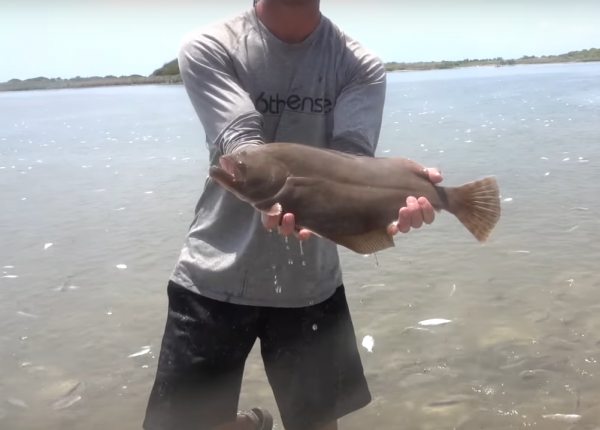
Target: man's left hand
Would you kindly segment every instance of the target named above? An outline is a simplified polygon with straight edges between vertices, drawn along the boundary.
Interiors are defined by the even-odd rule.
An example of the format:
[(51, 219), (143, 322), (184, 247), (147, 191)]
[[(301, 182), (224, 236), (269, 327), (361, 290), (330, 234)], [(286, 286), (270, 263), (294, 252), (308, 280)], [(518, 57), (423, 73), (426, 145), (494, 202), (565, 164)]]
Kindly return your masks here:
[[(419, 198), (418, 200), (414, 197), (407, 197), (407, 206), (401, 208), (399, 212), (399, 218), (397, 224), (389, 229), (389, 234), (394, 235), (399, 232), (404, 233), (408, 233), (411, 228), (419, 228), (424, 224), (431, 224), (435, 218), (435, 211), (429, 201), (424, 197)], [(432, 183), (436, 184), (442, 181), (441, 171), (435, 168), (427, 168), (429, 179)]]
[[(407, 197), (407, 206), (400, 209), (397, 225), (391, 227), (388, 232), (393, 236), (399, 232), (408, 233), (411, 228), (419, 228), (424, 224), (430, 224), (434, 221), (435, 215), (435, 211), (432, 206), (426, 198), (422, 197), (417, 200), (415, 197)], [(294, 215), (290, 213), (284, 214), (279, 225), (280, 215), (268, 216), (263, 213), (262, 218), (263, 225), (268, 229), (273, 229), (278, 228), (279, 234), (287, 236), (295, 232), (298, 238), (302, 241), (307, 240), (311, 233), (307, 230), (301, 230), (296, 232)], [(429, 179), (432, 183), (436, 184), (442, 181), (442, 177), (440, 171), (435, 168), (428, 168)]]

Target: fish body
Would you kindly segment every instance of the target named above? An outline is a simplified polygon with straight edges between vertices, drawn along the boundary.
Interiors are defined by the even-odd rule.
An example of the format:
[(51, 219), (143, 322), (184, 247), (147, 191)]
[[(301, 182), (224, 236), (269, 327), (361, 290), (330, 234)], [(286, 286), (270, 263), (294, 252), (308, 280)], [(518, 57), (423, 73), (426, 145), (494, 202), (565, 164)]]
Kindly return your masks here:
[(293, 213), (297, 228), (305, 229), (358, 253), (371, 254), (394, 246), (393, 236), (389, 234), (389, 227), (397, 221), (400, 208), (406, 205), (406, 199), (410, 196), (427, 198), (436, 211), (445, 210), (455, 215), (480, 242), (486, 241), (500, 218), (500, 204), (499, 191), (495, 178), (489, 177), (457, 187), (443, 187), (432, 184), (426, 169), (415, 162), (401, 157), (372, 157), (349, 154), (333, 150), (292, 143), (272, 143), (244, 148), (220, 158), (220, 166), (211, 166), (209, 176), (241, 199), (251, 204), (258, 210), (269, 215)]
[(561, 421), (566, 423), (570, 423), (572, 424), (577, 422), (581, 420), (582, 416), (577, 414), (549, 414), (547, 415), (542, 415), (543, 418), (549, 419), (557, 421)]
[(443, 325), (452, 322), (451, 320), (438, 318), (433, 318), (435, 319), (430, 319), (421, 321), (417, 324), (427, 326), (432, 326)]

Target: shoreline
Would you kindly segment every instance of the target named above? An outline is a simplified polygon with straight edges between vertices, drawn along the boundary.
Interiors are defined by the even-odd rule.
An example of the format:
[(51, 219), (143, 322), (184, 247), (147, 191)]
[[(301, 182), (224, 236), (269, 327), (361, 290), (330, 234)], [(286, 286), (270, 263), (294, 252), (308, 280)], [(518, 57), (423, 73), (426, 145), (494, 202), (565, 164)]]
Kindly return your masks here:
[[(36, 78), (22, 81), (16, 80), (0, 83), (0, 92), (13, 92), (47, 90), (75, 89), (109, 87), (151, 85), (182, 85), (181, 75), (165, 75), (144, 77), (139, 75), (118, 77), (110, 76), (104, 78), (100, 77), (62, 79)], [(445, 67), (444, 62), (422, 63), (386, 63), (386, 73), (428, 72), (438, 70), (450, 70), (472, 68), (499, 68), (521, 66), (560, 65), (591, 63), (600, 63), (600, 60), (592, 60), (588, 61), (558, 61), (516, 62), (512, 64), (502, 64), (498, 61), (481, 62), (476, 64), (468, 64), (458, 65), (454, 62), (446, 62), (451, 64)], [(409, 65), (414, 65), (412, 69)]]
[(600, 58), (599, 60), (579, 61), (558, 61), (554, 62), (550, 61), (542, 62), (519, 62), (512, 64), (501, 64), (497, 62), (490, 62), (482, 64), (460, 65), (449, 67), (440, 67), (418, 68), (408, 68), (386, 69), (386, 73), (395, 73), (399, 72), (403, 73), (408, 72), (424, 72), (440, 70), (451, 70), (473, 68), (503, 68), (521, 66), (536, 66), (559, 65), (585, 64), (592, 63), (600, 63)]
[(104, 77), (98, 77), (63, 79), (36, 78), (22, 81), (20, 80), (12, 80), (4, 83), (0, 83), (0, 92), (15, 92), (26, 91), (49, 90), (96, 88), (105, 87), (128, 86), (151, 85), (167, 85), (182, 84), (181, 75), (167, 76), (149, 76), (147, 77), (136, 75), (117, 77), (112, 76)]
[(505, 68), (521, 66), (533, 66), (556, 65), (582, 64), (595, 63), (600, 63), (600, 60), (594, 60), (592, 61), (571, 61), (549, 62), (525, 63), (519, 63), (508, 65), (484, 64), (457, 66), (445, 69), (443, 68), (415, 69), (402, 69), (388, 70), (388, 73), (397, 72), (416, 72), (438, 70), (450, 70), (472, 68)]

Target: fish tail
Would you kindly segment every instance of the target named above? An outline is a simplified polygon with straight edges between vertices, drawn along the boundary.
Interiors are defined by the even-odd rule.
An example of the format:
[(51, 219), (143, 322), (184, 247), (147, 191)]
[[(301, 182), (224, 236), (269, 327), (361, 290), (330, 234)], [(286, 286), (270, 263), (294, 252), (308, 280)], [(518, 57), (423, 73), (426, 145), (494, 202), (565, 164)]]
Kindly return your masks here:
[(489, 177), (476, 181), (470, 182), (458, 187), (453, 187), (443, 188), (444, 200), (444, 209), (456, 216), (459, 220), (473, 235), (480, 242), (485, 242), (491, 234), (499, 220), (501, 213), (501, 209), (498, 184), (494, 177)]

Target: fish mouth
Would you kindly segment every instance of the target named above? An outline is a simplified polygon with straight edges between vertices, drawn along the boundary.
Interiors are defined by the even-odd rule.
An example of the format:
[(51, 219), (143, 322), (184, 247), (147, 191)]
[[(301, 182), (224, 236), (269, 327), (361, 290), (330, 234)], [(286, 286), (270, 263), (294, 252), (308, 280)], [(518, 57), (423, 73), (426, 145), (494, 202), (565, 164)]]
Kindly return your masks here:
[(234, 159), (228, 155), (220, 157), (219, 161), (220, 165), (214, 165), (209, 168), (209, 176), (225, 187), (229, 189), (237, 188), (244, 183), (245, 169), (245, 165), (241, 162)]
[(219, 161), (222, 169), (235, 181), (243, 181), (244, 177), (245, 166), (241, 161), (237, 161), (233, 159), (229, 156), (222, 156)]

